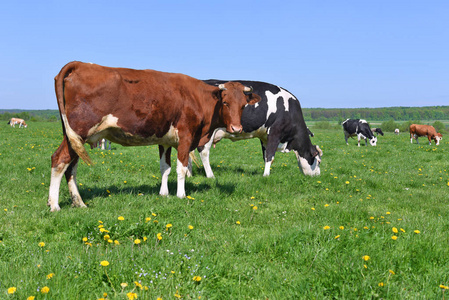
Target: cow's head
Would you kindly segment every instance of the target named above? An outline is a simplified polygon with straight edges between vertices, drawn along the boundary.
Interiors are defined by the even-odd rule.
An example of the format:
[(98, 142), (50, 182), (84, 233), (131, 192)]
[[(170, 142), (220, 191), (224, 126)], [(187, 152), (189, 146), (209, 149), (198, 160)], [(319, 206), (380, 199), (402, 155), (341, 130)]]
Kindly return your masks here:
[(311, 145), (310, 151), (311, 155), (309, 158), (301, 156), (298, 151), (294, 151), (297, 157), (298, 162), (298, 166), (299, 166), (304, 175), (312, 176), (316, 176), (320, 175), (320, 168), (321, 158), (323, 154), (322, 150), (316, 145)]
[(221, 117), (227, 131), (231, 133), (238, 133), (242, 131), (241, 118), (242, 113), (243, 109), (246, 105), (253, 105), (261, 100), (260, 96), (252, 92), (252, 88), (243, 85), (237, 82), (226, 82), (228, 83), (218, 85), (217, 97), (221, 102)]
[(373, 135), (373, 137), (369, 139), (370, 145), (372, 146), (376, 146), (377, 141), (377, 137), (374, 137)]
[(443, 139), (441, 138), (443, 138), (441, 133), (436, 133), (435, 137), (434, 138), (436, 145), (439, 145), (439, 141)]

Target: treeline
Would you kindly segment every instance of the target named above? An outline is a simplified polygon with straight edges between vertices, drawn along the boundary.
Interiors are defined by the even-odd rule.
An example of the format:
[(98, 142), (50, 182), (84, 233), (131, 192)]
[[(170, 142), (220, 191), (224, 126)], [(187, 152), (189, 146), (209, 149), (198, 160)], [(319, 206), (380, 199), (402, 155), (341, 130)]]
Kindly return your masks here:
[(361, 119), (365, 119), (368, 121), (383, 121), (387, 120), (402, 121), (425, 120), (449, 120), (449, 106), (429, 106), (427, 107), (396, 107), (374, 108), (346, 108), (342, 109), (312, 108), (303, 108), (303, 113), (305, 121), (335, 121), (342, 122), (348, 118)]
[(44, 121), (55, 122), (60, 120), (59, 111), (57, 110), (12, 110), (0, 109), (0, 120), (4, 121), (5, 120), (9, 121), (12, 118), (20, 118), (26, 121)]

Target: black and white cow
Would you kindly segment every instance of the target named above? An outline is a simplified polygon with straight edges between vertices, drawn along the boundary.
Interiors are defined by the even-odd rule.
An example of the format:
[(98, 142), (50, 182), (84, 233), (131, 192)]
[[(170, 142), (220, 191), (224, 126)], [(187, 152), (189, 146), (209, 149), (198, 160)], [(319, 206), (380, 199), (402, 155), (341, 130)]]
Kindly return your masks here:
[[(309, 134), (311, 134), (306, 125), (303, 116), (300, 104), (296, 97), (286, 90), (280, 87), (267, 83), (255, 81), (236, 81), (253, 88), (253, 93), (257, 94), (261, 97), (261, 101), (255, 105), (245, 107), (242, 114), (241, 121), (243, 128), (243, 133), (230, 133), (226, 132), (225, 128), (220, 128), (215, 131), (210, 141), (203, 147), (199, 147), (198, 149), (207, 177), (214, 177), (209, 161), (210, 148), (223, 138), (227, 138), (233, 141), (254, 138), (259, 138), (261, 142), (263, 156), (265, 163), (264, 176), (270, 175), (270, 167), (273, 161), (276, 151), (285, 152), (293, 151), (296, 155), (299, 167), (305, 175), (315, 176), (320, 174), (320, 165), (322, 153), (321, 149), (316, 145), (312, 145)], [(217, 86), (226, 81), (218, 80), (205, 80), (206, 83)]]
[(377, 137), (380, 133), (381, 136), (384, 136), (384, 134), (381, 129), (382, 128), (372, 128), (372, 133), (374, 134), (375, 132)]
[(376, 146), (377, 138), (373, 134), (367, 121), (362, 119), (346, 119), (342, 124), (345, 136), (345, 141), (348, 146), (348, 137), (357, 136), (358, 138), (358, 145), (360, 148), (360, 142), (361, 138), (365, 139), (366, 146), (369, 139), (371, 146)]

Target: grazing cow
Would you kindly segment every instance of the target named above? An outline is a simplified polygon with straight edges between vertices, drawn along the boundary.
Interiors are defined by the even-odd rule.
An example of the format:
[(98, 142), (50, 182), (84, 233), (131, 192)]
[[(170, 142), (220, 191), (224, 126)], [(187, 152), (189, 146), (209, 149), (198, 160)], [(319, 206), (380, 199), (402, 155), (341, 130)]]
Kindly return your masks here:
[(19, 124), (19, 128), (20, 128), (22, 127), (27, 128), (27, 124), (26, 123), (23, 119), (17, 118), (11, 118), (7, 124), (8, 124), (12, 127), (15, 127), (16, 124)]
[[(312, 145), (309, 135), (311, 132), (308, 130), (304, 121), (300, 104), (296, 97), (283, 88), (268, 83), (253, 81), (244, 81), (238, 80), (241, 84), (252, 87), (254, 92), (261, 96), (261, 101), (255, 105), (245, 107), (243, 111), (241, 121), (243, 128), (242, 132), (233, 132), (225, 131), (223, 127), (216, 130), (212, 139), (206, 144), (198, 149), (207, 177), (214, 177), (209, 161), (209, 156), (211, 145), (215, 144), (223, 138), (227, 138), (233, 141), (254, 138), (259, 138), (261, 142), (263, 156), (265, 163), (264, 176), (270, 175), (270, 167), (273, 161), (276, 151), (285, 152), (293, 151), (296, 154), (297, 160), (301, 170), (304, 174), (312, 176), (320, 174), (320, 166), (322, 151), (318, 146)], [(205, 80), (205, 82), (216, 87), (226, 81), (218, 80)]]
[(358, 138), (358, 145), (360, 148), (360, 142), (361, 138), (365, 139), (366, 146), (369, 139), (371, 146), (376, 146), (377, 140), (374, 136), (370, 127), (366, 120), (360, 119), (346, 119), (342, 124), (345, 136), (345, 141), (348, 146), (348, 137), (357, 136)]
[(134, 146), (158, 144), (162, 146), (160, 154), (160, 168), (162, 175), (160, 195), (168, 195), (168, 178), (171, 168), (171, 147), (175, 147), (178, 153), (177, 168), (177, 196), (181, 198), (185, 197), (185, 177), (189, 160), (189, 152), (207, 143), (217, 127), (224, 127), (230, 132), (239, 132), (243, 129), (240, 121), (243, 108), (248, 104), (253, 104), (260, 100), (259, 96), (252, 93), (250, 88), (234, 82), (227, 82), (215, 88), (201, 81), (183, 74), (167, 73), (151, 70), (137, 70), (122, 68), (114, 68), (79, 62), (71, 62), (64, 66), (55, 78), (55, 90), (63, 127), (64, 138), (60, 146), (52, 156), (52, 168), (48, 202), (52, 212), (59, 209), (59, 191), (62, 175), (66, 177), (73, 206), (85, 207), (76, 184), (76, 173), (79, 156), (90, 165), (91, 161), (83, 145), (85, 143), (92, 145), (104, 138), (125, 146)]
[(372, 133), (374, 134), (375, 132), (377, 137), (380, 133), (382, 137), (383, 135), (384, 137), (384, 134), (381, 129), (382, 128), (372, 128)]
[(397, 136), (398, 135), (400, 131), (397, 127), (394, 132)]
[(441, 133), (437, 133), (434, 127), (430, 125), (425, 125), (411, 124), (409, 130), (410, 128), (410, 139), (411, 143), (413, 143), (413, 139), (414, 137), (419, 145), (418, 138), (418, 137), (427, 136), (429, 141), (429, 145), (431, 145), (431, 140), (433, 139), (434, 140), (436, 145), (439, 145), (439, 141), (443, 138)]

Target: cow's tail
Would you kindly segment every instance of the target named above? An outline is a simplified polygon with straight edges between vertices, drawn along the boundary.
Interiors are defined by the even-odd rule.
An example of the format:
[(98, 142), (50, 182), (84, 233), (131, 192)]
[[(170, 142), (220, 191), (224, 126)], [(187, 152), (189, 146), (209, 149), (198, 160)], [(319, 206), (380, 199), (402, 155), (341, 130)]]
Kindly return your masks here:
[(195, 156), (195, 151), (191, 151), (189, 154), (190, 159), (195, 163), (198, 168), (200, 167), (198, 159), (196, 155)]
[(70, 144), (70, 145), (80, 158), (89, 165), (93, 164), (84, 146), (84, 140), (71, 128), (67, 118), (65, 106), (64, 91), (64, 79), (72, 73), (76, 67), (79, 62), (70, 62), (63, 67), (59, 73), (55, 78), (55, 91), (63, 125), (63, 128)]

